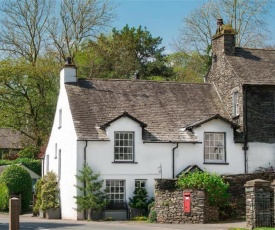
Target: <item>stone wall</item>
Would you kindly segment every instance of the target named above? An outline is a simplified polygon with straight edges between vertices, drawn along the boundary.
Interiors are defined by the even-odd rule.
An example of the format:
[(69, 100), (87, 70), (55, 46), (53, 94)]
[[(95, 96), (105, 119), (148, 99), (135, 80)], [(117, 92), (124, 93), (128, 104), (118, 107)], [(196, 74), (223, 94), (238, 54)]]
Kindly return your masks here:
[[(205, 223), (218, 220), (218, 210), (216, 207), (212, 207), (208, 204), (206, 195), (204, 191), (198, 190), (189, 190), (191, 189), (181, 190), (177, 189), (175, 185), (176, 180), (156, 179), (155, 188), (155, 210), (157, 214), (157, 222), (164, 223), (174, 223), (178, 224), (183, 223)], [(191, 212), (184, 212), (183, 207), (183, 192), (190, 192), (191, 206)]]
[(224, 175), (223, 177), (225, 181), (229, 183), (230, 187), (229, 188), (230, 197), (230, 201), (229, 201), (232, 207), (232, 211), (234, 211), (233, 216), (240, 217), (245, 216), (246, 212), (245, 205), (246, 201), (245, 194), (245, 189), (244, 184), (248, 181), (259, 179), (266, 180), (272, 182), (275, 178), (275, 172), (265, 172), (261, 173), (245, 174), (227, 175)]
[(262, 86), (256, 85), (258, 86), (247, 86), (247, 113), (248, 141), (251, 142), (258, 142), (271, 143), (275, 143), (275, 122), (274, 104), (275, 86)]

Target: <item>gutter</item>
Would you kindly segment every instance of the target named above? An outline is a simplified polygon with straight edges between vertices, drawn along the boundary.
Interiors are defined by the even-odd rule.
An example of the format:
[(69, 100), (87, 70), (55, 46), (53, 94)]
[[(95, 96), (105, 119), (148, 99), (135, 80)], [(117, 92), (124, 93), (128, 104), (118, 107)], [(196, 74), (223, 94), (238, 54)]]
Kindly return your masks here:
[(180, 143), (174, 143), (176, 144), (176, 148), (175, 146), (172, 150), (172, 176), (174, 180), (175, 174), (175, 149), (179, 148), (178, 147), (178, 144)]
[[(87, 150), (88, 143), (87, 139), (85, 142), (86, 142), (84, 149), (84, 165), (86, 165)], [(86, 182), (84, 179), (83, 189), (84, 187), (84, 198), (86, 195)], [(85, 209), (84, 214), (84, 218), (86, 221), (87, 217), (87, 213)]]

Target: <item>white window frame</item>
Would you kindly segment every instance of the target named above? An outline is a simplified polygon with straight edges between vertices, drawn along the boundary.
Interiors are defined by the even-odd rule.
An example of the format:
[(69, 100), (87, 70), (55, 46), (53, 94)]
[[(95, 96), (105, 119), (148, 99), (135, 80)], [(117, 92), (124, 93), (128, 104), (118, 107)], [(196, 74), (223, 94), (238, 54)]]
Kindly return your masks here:
[(59, 109), (59, 124), (58, 128), (61, 128), (62, 126), (62, 109), (63, 108)]
[(136, 179), (135, 182), (135, 189), (138, 188), (142, 188), (147, 189), (147, 180), (145, 179)]
[(134, 132), (128, 132), (122, 131), (124, 132), (118, 131), (120, 132), (114, 132), (114, 161), (117, 162), (133, 162), (134, 160)]
[(106, 180), (106, 192), (108, 195), (108, 197), (109, 201), (113, 201), (111, 202), (118, 203), (125, 202), (126, 194), (126, 182), (125, 180), (113, 179), (110, 179)]
[(238, 116), (239, 114), (239, 96), (238, 91), (237, 91), (233, 93), (232, 98), (233, 96), (232, 101), (233, 105), (232, 106), (232, 111), (233, 109), (232, 113), (233, 117)]
[(205, 132), (204, 135), (204, 162), (219, 163), (225, 163), (226, 161), (226, 133), (222, 132)]

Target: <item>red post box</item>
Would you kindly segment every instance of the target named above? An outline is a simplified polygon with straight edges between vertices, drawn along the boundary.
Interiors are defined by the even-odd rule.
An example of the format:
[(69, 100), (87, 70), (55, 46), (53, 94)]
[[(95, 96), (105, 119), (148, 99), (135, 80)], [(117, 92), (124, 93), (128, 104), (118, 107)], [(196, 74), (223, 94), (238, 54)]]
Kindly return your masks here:
[(191, 201), (190, 192), (184, 192), (183, 195), (183, 211), (187, 213), (190, 213), (191, 211)]

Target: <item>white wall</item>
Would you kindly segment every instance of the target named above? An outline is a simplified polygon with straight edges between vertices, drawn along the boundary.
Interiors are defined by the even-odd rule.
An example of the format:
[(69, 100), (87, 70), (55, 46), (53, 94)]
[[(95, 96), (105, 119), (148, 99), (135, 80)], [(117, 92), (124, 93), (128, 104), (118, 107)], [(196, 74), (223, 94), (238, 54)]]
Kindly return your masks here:
[[(69, 108), (69, 104), (64, 86), (65, 85), (61, 85), (61, 87), (57, 105), (56, 112), (52, 129), (51, 134), (45, 155), (45, 160), (48, 155), (49, 161), (49, 171), (53, 170), (57, 175), (59, 171), (58, 167), (59, 155), (58, 153), (61, 149), (61, 177), (59, 183), (60, 187), (61, 209), (63, 219), (77, 219), (77, 212), (73, 209), (76, 208), (74, 196), (76, 195), (76, 188), (73, 186), (76, 184), (76, 180), (75, 176), (77, 171), (76, 159), (77, 141), (77, 137), (75, 131), (71, 113)], [(62, 125), (63, 126), (59, 127), (59, 109), (62, 109)], [(57, 146), (57, 154), (56, 151), (56, 144)]]
[(275, 164), (275, 144), (263, 143), (254, 142), (252, 143), (248, 143), (247, 157), (248, 163), (248, 173), (252, 173), (260, 167), (267, 168), (271, 166), (274, 168)]
[[(87, 152), (87, 162), (91, 167), (95, 173), (99, 172), (102, 179), (120, 179), (126, 181), (126, 199), (133, 196), (134, 186), (135, 179), (147, 179), (147, 188), (150, 197), (153, 196), (154, 186), (154, 179), (161, 177), (158, 167), (162, 164), (162, 178), (172, 179), (172, 149), (177, 145), (174, 143), (143, 143), (142, 138), (142, 130), (139, 124), (127, 117), (123, 117), (110, 125), (107, 129), (108, 136), (111, 141), (94, 141), (88, 143)], [(244, 173), (244, 160), (242, 148), (241, 144), (234, 144), (233, 139), (233, 130), (230, 125), (220, 120), (215, 119), (195, 129), (200, 141), (203, 142), (203, 138), (204, 132), (226, 132), (226, 145), (227, 165), (213, 164), (204, 164), (204, 154), (203, 143), (199, 144), (180, 143), (178, 148), (175, 151), (175, 176), (187, 166), (193, 164), (197, 164), (201, 169), (212, 172), (216, 172), (220, 174)], [(135, 135), (135, 163), (114, 163), (114, 131), (134, 131)], [(86, 143), (83, 141), (82, 149)]]

